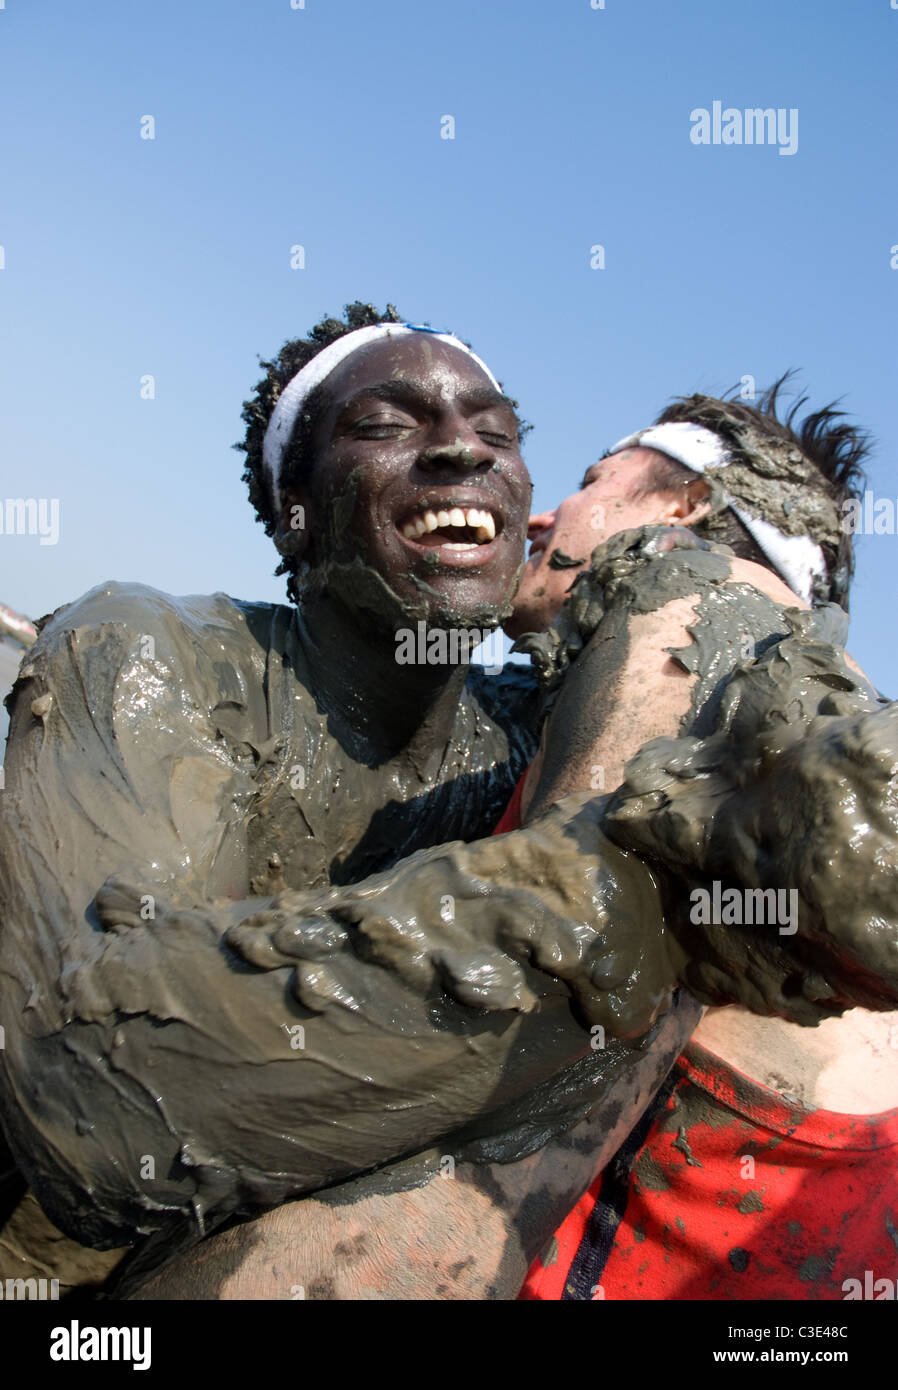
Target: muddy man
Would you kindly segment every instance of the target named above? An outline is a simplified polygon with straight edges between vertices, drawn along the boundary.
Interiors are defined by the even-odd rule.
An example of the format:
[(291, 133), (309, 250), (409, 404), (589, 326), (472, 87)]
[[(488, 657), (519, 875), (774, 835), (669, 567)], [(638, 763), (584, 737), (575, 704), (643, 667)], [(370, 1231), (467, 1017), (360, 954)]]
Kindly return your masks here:
[[(171, 1256), (228, 1220), (327, 1188), (327, 1195), (282, 1209), (287, 1222), (324, 1213), (323, 1250), (351, 1207), (401, 1191), (422, 1222), (437, 1190), (450, 1228), (452, 1201), (484, 1209), (483, 1249), (456, 1251), (435, 1225), (435, 1279), (463, 1297), (507, 1297), (564, 1211), (632, 1125), (695, 1025), (702, 961), (723, 950), (717, 935), (679, 932), (677, 904), (702, 873), (739, 879), (756, 822), (757, 799), (781, 792), (826, 739), (813, 693), (789, 702), (791, 739), (761, 766), (753, 745), (768, 734), (761, 716), (710, 731), (703, 772), (717, 772), (724, 850), (712, 835), (716, 805), (694, 795), (686, 833), (671, 836), (663, 795), (667, 766), (613, 802), (575, 786), (512, 834), (490, 835), (537, 743), (527, 724), (535, 686), (515, 672), (489, 678), (464, 665), (396, 664), (396, 633), (421, 621), (435, 628), (492, 630), (509, 615), (522, 568), (530, 495), (515, 406), (482, 363), (456, 338), (358, 312), (285, 349), (246, 411), (251, 494), (283, 557), (293, 606), (240, 603), (222, 596), (176, 599), (136, 585), (106, 584), (51, 617), (13, 691), (0, 864), (0, 1010), (7, 1035), (0, 1070), (3, 1123), (13, 1156), (41, 1206), (67, 1237), (98, 1248), (134, 1246), (119, 1293), (129, 1293)], [(763, 960), (769, 1008), (807, 1020), (875, 996), (895, 1005), (895, 965), (857, 939), (838, 940), (787, 845), (771, 845), (764, 872), (808, 891), (807, 923), (792, 940), (739, 942), (739, 952)], [(638, 534), (600, 565), (563, 649), (583, 649), (674, 594), (730, 592), (737, 561)], [(853, 721), (876, 769), (887, 759), (892, 725), (829, 641), (833, 631), (785, 623), (774, 599), (752, 595), (746, 621), (759, 642), (777, 633), (796, 683), (807, 693), (806, 651), (829, 673), (826, 712)], [(157, 1296), (227, 1296), (213, 1239), (184, 1264), (188, 1284)], [(325, 1298), (341, 1291), (294, 1267), (280, 1297), (298, 1284)], [(879, 865), (897, 852), (887, 812), (877, 825)], [(762, 708), (764, 671), (756, 677), (746, 709)], [(596, 690), (581, 682), (585, 726)], [(299, 1242), (310, 1260), (318, 1236)], [(733, 999), (746, 972), (732, 970)]]

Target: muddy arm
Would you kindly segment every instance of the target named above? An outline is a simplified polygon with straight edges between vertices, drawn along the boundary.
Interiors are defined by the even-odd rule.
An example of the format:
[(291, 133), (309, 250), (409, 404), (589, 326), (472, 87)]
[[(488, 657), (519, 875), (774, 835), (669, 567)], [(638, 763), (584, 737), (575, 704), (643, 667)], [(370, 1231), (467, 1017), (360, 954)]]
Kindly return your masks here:
[[(579, 799), (535, 826), (500, 839), (431, 850), (356, 888), (279, 903), (243, 898), (246, 870), (242, 832), (261, 750), (226, 721), (253, 693), (211, 612), (174, 626), (145, 599), (115, 590), (89, 598), (47, 626), (15, 691), (0, 835), (0, 1014), (7, 1044), (0, 1054), (0, 1100), (11, 1149), (39, 1200), (62, 1231), (102, 1249), (186, 1225), (200, 1235), (233, 1211), (278, 1203), (459, 1135), (459, 1156), (520, 1158), (584, 1115), (630, 1071), (635, 1041), (668, 1005), (674, 982), (665, 954), (657, 884), (646, 868), (602, 839), (597, 802)], [(220, 708), (204, 706), (192, 692), (221, 682)], [(262, 912), (262, 923), (224, 940), (227, 930)], [(605, 1048), (593, 1049), (594, 1027), (606, 1029)], [(201, 661), (215, 668), (191, 678)]]
[[(595, 555), (592, 570), (580, 577), (556, 631), (534, 641), (550, 695), (555, 694), (542, 771), (530, 813), (538, 813), (578, 777), (605, 771), (605, 788), (615, 792), (602, 826), (613, 839), (658, 868), (682, 979), (707, 1003), (740, 1003), (754, 1011), (810, 1024), (853, 1005), (892, 1010), (898, 1001), (898, 916), (898, 816), (894, 789), (898, 755), (898, 706), (882, 701), (844, 651), (846, 616), (833, 606), (802, 612), (732, 578), (730, 556), (705, 549), (653, 552), (641, 533), (625, 533)], [(649, 738), (677, 704), (682, 708), (678, 736)], [(728, 908), (711, 921), (703, 907), (732, 890)], [(775, 899), (781, 920), (754, 916)], [(631, 697), (617, 703), (607, 695), (622, 681)], [(641, 744), (621, 773), (621, 749)]]
[(553, 1233), (632, 1129), (693, 1031), (701, 1010), (684, 990), (614, 1090), (615, 1109), (604, 1103), (569, 1131), (517, 1163), (472, 1163), (455, 1157), (451, 1147), (390, 1167), (375, 1175), (283, 1206), (210, 1238), (145, 1283), (135, 1268), (115, 1296), (144, 1299), (407, 1300), (515, 1300), (534, 1257), (541, 1255), (550, 1262)]

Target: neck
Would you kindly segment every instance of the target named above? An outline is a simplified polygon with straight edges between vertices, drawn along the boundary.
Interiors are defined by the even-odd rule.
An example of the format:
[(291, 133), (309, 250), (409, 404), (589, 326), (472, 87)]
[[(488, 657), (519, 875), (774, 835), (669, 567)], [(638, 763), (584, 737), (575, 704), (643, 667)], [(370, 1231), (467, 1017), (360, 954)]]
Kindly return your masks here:
[(312, 690), (318, 704), (328, 713), (331, 731), (358, 761), (375, 766), (401, 755), (411, 759), (423, 778), (438, 770), (453, 730), (468, 669), (467, 664), (397, 664), (395, 636), (387, 624), (375, 622), (368, 611), (348, 608), (339, 598), (329, 593), (306, 596), (297, 614), (298, 627), (309, 669)]

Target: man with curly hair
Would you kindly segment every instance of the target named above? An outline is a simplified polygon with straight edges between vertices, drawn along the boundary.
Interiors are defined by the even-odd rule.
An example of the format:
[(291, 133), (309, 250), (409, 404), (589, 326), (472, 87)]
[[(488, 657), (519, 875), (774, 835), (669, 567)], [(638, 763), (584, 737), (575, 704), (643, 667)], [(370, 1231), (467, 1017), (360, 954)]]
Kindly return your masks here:
[[(272, 363), (248, 414), (247, 470), (255, 502), (281, 553), (296, 609), (238, 603), (220, 596), (182, 601), (132, 586), (104, 585), (48, 622), (15, 690), (1, 875), (6, 920), (0, 950), (9, 1032), (1, 1083), (11, 1146), (42, 1204), (66, 1231), (101, 1247), (143, 1237), (129, 1285), (222, 1221), (426, 1151), (377, 1179), (275, 1213), (301, 1241), (297, 1259), (275, 1259), (264, 1279), (243, 1256), (236, 1262), (259, 1296), (287, 1296), (282, 1270), (314, 1296), (336, 1296), (358, 1277), (362, 1246), (332, 1236), (367, 1219), (398, 1185), (406, 1213), (443, 1211), (431, 1227), (429, 1273), (436, 1296), (502, 1296), (519, 1281), (530, 1255), (657, 1087), (698, 1014), (677, 979), (701, 985), (704, 956), (726, 957), (717, 931), (670, 938), (661, 905), (706, 864), (666, 845), (656, 816), (630, 815), (630, 833), (648, 836), (654, 872), (629, 851), (623, 814), (610, 841), (607, 799), (574, 794), (507, 837), (484, 839), (535, 747), (523, 724), (526, 679), (476, 676), (462, 659), (431, 658), (431, 633), (487, 633), (509, 614), (521, 570), (530, 491), (514, 406), (486, 367), (458, 339), (361, 308)], [(813, 903), (796, 943), (758, 941), (769, 1006), (808, 1022), (873, 991), (862, 944), (831, 957), (825, 904)], [(670, 538), (635, 536), (612, 561), (607, 593), (576, 609), (586, 654), (593, 627), (629, 621), (629, 593), (654, 612), (658, 595), (700, 584), (732, 604), (739, 562), (714, 552), (662, 553)], [(167, 1286), (174, 1296), (232, 1296), (213, 1240)], [(775, 604), (757, 597), (739, 617), (754, 641), (788, 635)], [(243, 1227), (244, 1249), (282, 1245), (285, 1227), (262, 1220)], [(397, 665), (397, 636), (410, 628), (427, 638), (415, 665)], [(460, 1210), (483, 1218), (458, 1251), (451, 1240)], [(746, 972), (717, 968), (717, 988), (740, 999)], [(845, 708), (867, 718), (869, 695), (848, 681)], [(738, 798), (729, 797), (722, 824), (740, 826)], [(458, 1167), (456, 1186), (441, 1184), (444, 1161)], [(809, 635), (794, 634), (798, 665)], [(377, 1258), (363, 1276), (378, 1289)], [(712, 824), (704, 803), (691, 823)]]
[[(609, 845), (592, 854), (576, 848), (602, 844), (596, 805), (569, 807), (500, 846), (488, 836), (536, 746), (526, 720), (534, 682), (515, 670), (491, 679), (467, 662), (467, 643), (434, 654), (433, 633), (484, 636), (508, 616), (522, 568), (531, 486), (519, 449), (520, 420), (496, 379), (460, 340), (358, 305), (284, 349), (246, 408), (250, 494), (282, 557), (295, 607), (245, 603), (217, 595), (179, 600), (138, 585), (106, 583), (47, 620), (13, 691), (0, 870), (0, 1002), (6, 1027), (0, 1082), (8, 1146), (39, 1203), (65, 1235), (102, 1249), (141, 1242), (128, 1271), (132, 1281), (225, 1220), (439, 1146), (405, 1185), (426, 1179), (443, 1156), (491, 1160), (527, 1156), (597, 1106), (594, 1124), (611, 1143), (625, 1110), (645, 1103), (697, 1015), (668, 967), (653, 876)], [(608, 928), (630, 921), (630, 899), (656, 920), (658, 940), (636, 976), (610, 991), (591, 982), (590, 969), (610, 948)], [(539, 1184), (526, 1224), (508, 1234), (513, 1278), (594, 1167), (574, 1150), (559, 1181)], [(400, 632), (424, 636), (419, 661), (398, 662)], [(608, 1030), (608, 1047), (592, 1050), (590, 1025)]]

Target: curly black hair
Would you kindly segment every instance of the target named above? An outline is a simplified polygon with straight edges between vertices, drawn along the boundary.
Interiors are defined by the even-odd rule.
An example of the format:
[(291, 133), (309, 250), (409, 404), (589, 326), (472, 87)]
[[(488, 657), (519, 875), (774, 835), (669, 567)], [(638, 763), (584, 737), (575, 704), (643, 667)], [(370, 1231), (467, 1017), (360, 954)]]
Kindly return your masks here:
[[(726, 489), (742, 501), (740, 485), (750, 473), (768, 479), (788, 480), (792, 495), (786, 506), (796, 520), (801, 511), (807, 516), (806, 533), (821, 546), (827, 566), (828, 589), (814, 597), (839, 603), (847, 612), (849, 591), (854, 568), (852, 536), (845, 528), (831, 523), (841, 515), (844, 501), (861, 496), (866, 481), (862, 465), (872, 448), (869, 434), (848, 422), (837, 400), (797, 421), (809, 398), (799, 394), (782, 420), (778, 415), (778, 402), (795, 373), (789, 369), (764, 392), (755, 406), (736, 398), (737, 387), (719, 398), (697, 394), (677, 398), (659, 414), (655, 423), (690, 422), (707, 427), (719, 435), (730, 448), (734, 465), (726, 470)], [(770, 563), (735, 514), (728, 508), (697, 524), (696, 531), (729, 545), (739, 555), (770, 568)], [(659, 458), (642, 483), (643, 491), (665, 491), (694, 476), (675, 461)], [(780, 518), (768, 517), (782, 527), (789, 525)], [(790, 534), (802, 531), (801, 525), (789, 527)]]
[[(292, 378), (322, 350), (343, 336), (358, 329), (383, 323), (398, 323), (403, 321), (392, 303), (381, 313), (373, 304), (356, 301), (345, 306), (343, 320), (325, 315), (303, 339), (287, 340), (273, 360), (259, 360), (265, 374), (256, 386), (254, 396), (243, 402), (241, 416), (247, 427), (244, 439), (233, 446), (247, 455), (242, 479), (248, 484), (250, 502), (267, 535), (274, 536), (278, 523), (263, 460), (263, 442), (267, 426), (281, 393)], [(297, 481), (308, 468), (307, 444), (320, 402), (317, 390), (309, 397), (283, 458), (282, 477), (284, 482)], [(276, 573), (284, 573), (287, 567), (283, 562)]]
[[(270, 537), (278, 531), (279, 520), (263, 461), (263, 443), (267, 426), (281, 393), (292, 378), (322, 350), (346, 334), (361, 328), (386, 323), (405, 322), (394, 306), (389, 302), (382, 313), (372, 304), (357, 300), (344, 306), (343, 319), (326, 315), (313, 327), (304, 339), (287, 340), (273, 360), (259, 360), (265, 374), (257, 384), (254, 396), (243, 402), (241, 417), (247, 426), (244, 438), (232, 446), (246, 455), (243, 476), (256, 517)], [(311, 461), (310, 442), (325, 399), (325, 388), (324, 383), (311, 392), (304, 405), (282, 460), (281, 486), (301, 481), (308, 471)], [(274, 573), (288, 575), (288, 594), (295, 602), (297, 597), (294, 585), (294, 559), (285, 556)], [(520, 442), (531, 427), (519, 419), (518, 435)], [(518, 403), (508, 396), (509, 403), (516, 409)]]

